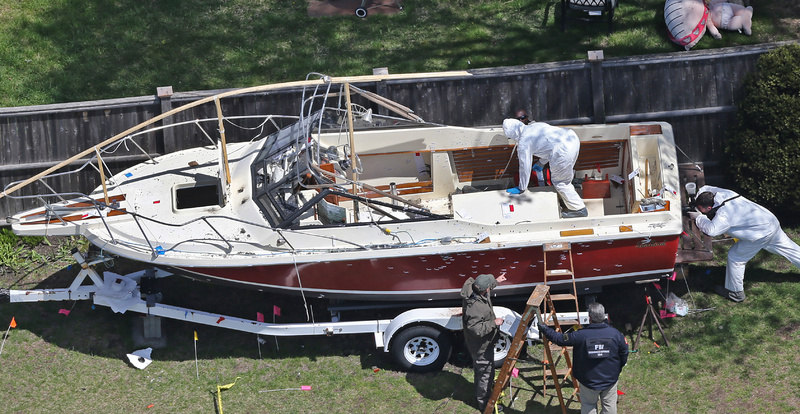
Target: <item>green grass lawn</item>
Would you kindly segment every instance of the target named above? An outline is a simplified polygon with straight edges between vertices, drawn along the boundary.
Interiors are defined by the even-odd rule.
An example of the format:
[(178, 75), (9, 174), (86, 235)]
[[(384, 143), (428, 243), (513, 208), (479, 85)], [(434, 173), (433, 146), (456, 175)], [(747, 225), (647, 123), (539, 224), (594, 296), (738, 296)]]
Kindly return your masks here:
[[(32, 105), (153, 94), (158, 86), (171, 85), (178, 91), (238, 87), (303, 78), (310, 70), (336, 75), (370, 74), (373, 67), (388, 67), (392, 73), (449, 70), (580, 59), (590, 50), (604, 49), (606, 58), (682, 50), (668, 40), (663, 19), (663, 1), (622, 0), (615, 21), (616, 32), (608, 36), (603, 25), (572, 26), (563, 34), (556, 22), (558, 1), (404, 1), (404, 12), (391, 16), (308, 18), (304, 1), (244, 0), (163, 0), (78, 2), (66, 0), (17, 0), (0, 3), (0, 106)], [(153, 351), (154, 362), (143, 371), (131, 367), (124, 355), (135, 350), (131, 334), (136, 315), (115, 313), (83, 303), (0, 304), (0, 326), (15, 320), (19, 326), (10, 330), (0, 355), (2, 412), (214, 413), (216, 387), (239, 378), (231, 389), (222, 393), (224, 413), (472, 413), (472, 371), (458, 353), (442, 372), (424, 375), (400, 373), (385, 353), (375, 348), (370, 335), (268, 339), (260, 351), (254, 335), (164, 320), (168, 347)], [(723, 283), (725, 246), (720, 242), (717, 261), (690, 267), (687, 282), (672, 282), (669, 289), (688, 301), (692, 309), (710, 309), (664, 322), (670, 346), (655, 332), (658, 348), (648, 338), (630, 360), (621, 378), (620, 413), (786, 413), (800, 411), (798, 343), (800, 322), (798, 271), (781, 258), (762, 253), (750, 262), (744, 282), (748, 300), (736, 305), (713, 294), (713, 285)], [(300, 300), (203, 285), (179, 279), (169, 282), (168, 301), (247, 318), (279, 302), (285, 316), (279, 322), (306, 320)], [(0, 250), (0, 288), (65, 287), (77, 273), (65, 251), (56, 246), (34, 255), (10, 249)], [(720, 41), (705, 35), (696, 48), (700, 49), (797, 39), (800, 5), (788, 0), (767, 0), (756, 3), (753, 37), (725, 31)], [(540, 347), (532, 347), (531, 359), (520, 363), (521, 376), (507, 402), (516, 397), (509, 412), (561, 413), (550, 386), (546, 397), (541, 394)], [(642, 286), (626, 285), (608, 289), (597, 298), (607, 306), (615, 325), (633, 340), (645, 307)], [(199, 336), (195, 366), (193, 332)], [(69, 317), (59, 313), (61, 308), (71, 310)], [(309, 384), (312, 391), (295, 390)]]
[[(472, 371), (462, 352), (456, 352), (441, 373), (410, 374), (399, 371), (388, 355), (375, 348), (371, 335), (266, 339), (260, 348), (254, 335), (163, 319), (167, 348), (153, 350), (153, 363), (142, 371), (131, 367), (125, 355), (137, 349), (131, 336), (138, 314), (116, 314), (106, 307), (93, 308), (88, 301), (0, 305), (0, 322), (6, 326), (14, 317), (18, 327), (10, 330), (0, 357), (0, 394), (5, 412), (214, 413), (216, 386), (237, 382), (221, 395), (224, 413), (473, 413)], [(729, 241), (715, 244), (716, 260), (688, 268), (687, 279), (661, 283), (662, 290), (674, 292), (700, 311), (663, 321), (669, 347), (656, 328), (650, 340), (646, 327), (637, 353), (632, 353), (620, 379), (620, 413), (788, 413), (800, 411), (799, 347), (800, 323), (798, 271), (782, 258), (762, 252), (751, 261), (745, 277), (746, 301), (737, 305), (713, 294), (713, 285), (723, 283), (725, 254)], [(165, 302), (252, 319), (257, 311), (268, 315), (273, 304), (283, 308), (278, 322), (305, 322), (305, 313), (301, 299), (215, 286), (179, 278), (164, 281)], [(528, 348), (529, 359), (518, 363), (521, 374), (506, 397), (507, 412), (561, 413), (552, 384), (542, 396), (541, 344)], [(41, 252), (44, 261), (16, 272), (3, 266), (0, 286), (14, 289), (65, 287), (78, 271), (66, 257)], [(644, 287), (630, 283), (606, 288), (597, 298), (606, 305), (612, 322), (633, 343), (645, 309)], [(310, 301), (317, 321), (328, 318), (320, 303)], [(113, 271), (127, 273), (132, 265), (119, 260)], [(198, 333), (196, 366), (193, 333)], [(651, 287), (649, 293), (658, 301), (662, 296)], [(71, 310), (68, 316), (58, 313), (60, 309)], [(310, 392), (297, 389), (305, 385), (311, 386)], [(579, 404), (573, 403), (570, 412), (577, 412)], [(797, 241), (798, 231), (787, 232)], [(350, 315), (352, 319), (374, 315)]]
[[(472, 1), (460, 0), (405, 0), (403, 12), (395, 15), (371, 15), (362, 20), (354, 16), (308, 18), (306, 1), (248, 0), (167, 0), (117, 1), (17, 0), (0, 3), (0, 107), (80, 101), (154, 94), (157, 87), (171, 85), (177, 91), (241, 87), (288, 80), (299, 80), (312, 70), (337, 76), (371, 74), (374, 67), (388, 67), (392, 73), (456, 70), (578, 59), (585, 59), (587, 51), (604, 49), (606, 58), (678, 51), (683, 49), (669, 41), (663, 15), (664, 0), (621, 0), (615, 16), (615, 32), (608, 37), (604, 24), (587, 25), (573, 22), (564, 34), (556, 20), (560, 13), (560, 2), (541, 0)], [(797, 39), (800, 6), (790, 0), (765, 0), (756, 3), (752, 37), (725, 31), (720, 41), (705, 35), (695, 49), (712, 48)]]

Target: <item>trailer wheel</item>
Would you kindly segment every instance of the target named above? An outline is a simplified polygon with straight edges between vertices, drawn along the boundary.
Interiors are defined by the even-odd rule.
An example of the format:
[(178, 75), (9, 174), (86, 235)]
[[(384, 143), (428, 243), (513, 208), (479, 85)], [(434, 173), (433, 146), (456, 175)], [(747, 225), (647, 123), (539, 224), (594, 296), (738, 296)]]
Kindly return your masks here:
[(414, 326), (403, 330), (395, 337), (391, 351), (393, 357), (404, 371), (421, 373), (441, 370), (449, 358), (451, 351), (451, 341), (447, 333), (429, 326)]
[(510, 350), (512, 344), (513, 338), (503, 333), (501, 333), (498, 339), (495, 344), (494, 351), (494, 359), (493, 363), (495, 368), (501, 368)]

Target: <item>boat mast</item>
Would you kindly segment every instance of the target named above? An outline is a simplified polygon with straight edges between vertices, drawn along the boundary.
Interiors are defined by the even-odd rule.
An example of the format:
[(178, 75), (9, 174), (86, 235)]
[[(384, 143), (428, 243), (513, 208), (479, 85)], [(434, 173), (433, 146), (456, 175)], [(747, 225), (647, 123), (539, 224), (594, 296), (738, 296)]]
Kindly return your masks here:
[(223, 116), (222, 111), (220, 100), (218, 94), (214, 99), (218, 117), (219, 132), (221, 140), (221, 149), (223, 160), (224, 169), (219, 173), (224, 173), (226, 182), (228, 185), (231, 183), (231, 179), (230, 170), (228, 162), (228, 157), (226, 143), (226, 138), (223, 120)]
[[(345, 81), (343, 85), (345, 90), (346, 106), (346, 110), (348, 122), (348, 128), (350, 148), (351, 173), (352, 181), (353, 181), (352, 188), (353, 194), (358, 195), (357, 185), (358, 179), (358, 175), (356, 165), (356, 156), (354, 134), (353, 117), (351, 103), (350, 86), (349, 81)], [(353, 200), (354, 206), (354, 221), (358, 223), (358, 203), (355, 199)]]

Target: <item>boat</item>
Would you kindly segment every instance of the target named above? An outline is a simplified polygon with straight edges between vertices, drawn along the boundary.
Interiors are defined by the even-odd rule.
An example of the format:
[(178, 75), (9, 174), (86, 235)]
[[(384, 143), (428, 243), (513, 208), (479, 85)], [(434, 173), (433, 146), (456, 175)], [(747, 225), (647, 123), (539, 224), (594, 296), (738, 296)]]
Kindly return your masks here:
[[(302, 106), (295, 117), (261, 114), (241, 128), (262, 133), (245, 142), (226, 142), (226, 136), (244, 120), (222, 114), (220, 100), (267, 88), (248, 88), (226, 92), (199, 101), (216, 104), (218, 116), (193, 123), (219, 126), (209, 145), (161, 155), (115, 173), (107, 169), (102, 158), (113, 151), (137, 150), (136, 141), (167, 127), (155, 122), (195, 105), (186, 105), (149, 120), (27, 180), (8, 184), (0, 196), (38, 198), (44, 204), (8, 218), (16, 235), (83, 236), (104, 252), (202, 281), (336, 300), (429, 301), (456, 299), (466, 279), (488, 273), (508, 279), (493, 291), (499, 296), (528, 294), (549, 275), (571, 274), (547, 280), (551, 286), (568, 288), (573, 276), (578, 286), (595, 286), (661, 277), (673, 273), (682, 229), (681, 195), (676, 148), (671, 126), (664, 122), (651, 122), (569, 126), (582, 141), (574, 182), (587, 207), (588, 217), (562, 218), (558, 195), (544, 173), (533, 177), (528, 191), (514, 196), (505, 190), (516, 185), (519, 168), (514, 142), (505, 136), (501, 126), (465, 127), (428, 123), (402, 105), (355, 86), (361, 78), (319, 77), (281, 86), (304, 87)], [(57, 187), (59, 175), (92, 168), (100, 172), (102, 184), (86, 195)], [(47, 193), (19, 195), (15, 191), (34, 182), (49, 182)], [(546, 249), (555, 242), (570, 247), (548, 258)], [(63, 173), (64, 166), (90, 155), (84, 166)]]

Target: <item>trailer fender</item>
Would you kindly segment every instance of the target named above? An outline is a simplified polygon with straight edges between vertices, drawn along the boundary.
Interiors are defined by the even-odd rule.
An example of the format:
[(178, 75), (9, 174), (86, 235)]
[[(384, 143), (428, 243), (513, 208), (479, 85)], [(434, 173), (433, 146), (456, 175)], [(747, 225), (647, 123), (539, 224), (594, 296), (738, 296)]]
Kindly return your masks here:
[(418, 308), (406, 311), (393, 318), (381, 335), (375, 335), (376, 347), (382, 347), (385, 352), (389, 352), (391, 341), (395, 334), (405, 327), (416, 324), (435, 325), (446, 330), (461, 330), (461, 308)]
[[(408, 326), (421, 324), (430, 326), (435, 325), (449, 331), (458, 331), (462, 330), (462, 308), (458, 307), (453, 307), (449, 308), (419, 308), (406, 311), (394, 318), (384, 330), (382, 335), (375, 335), (376, 347), (384, 349), (384, 352), (389, 352), (392, 339), (399, 331)], [(504, 318), (508, 315), (512, 315), (517, 321), (519, 318), (519, 314), (505, 307), (495, 306), (494, 309), (496, 317)], [(516, 329), (518, 322), (511, 328)], [(513, 338), (513, 330), (511, 335)]]

